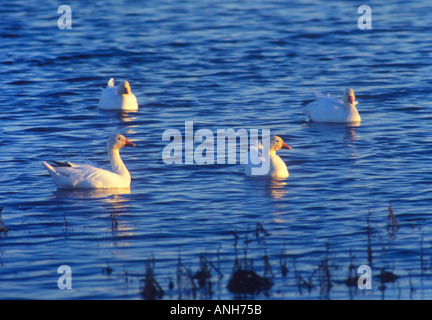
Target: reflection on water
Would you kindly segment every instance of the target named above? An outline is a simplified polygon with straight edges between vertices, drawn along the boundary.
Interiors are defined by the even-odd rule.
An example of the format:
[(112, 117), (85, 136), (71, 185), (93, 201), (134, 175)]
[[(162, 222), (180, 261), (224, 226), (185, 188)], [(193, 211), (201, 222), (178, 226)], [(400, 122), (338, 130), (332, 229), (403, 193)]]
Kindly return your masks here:
[[(127, 213), (129, 208), (129, 204), (131, 200), (129, 197), (124, 197), (124, 195), (129, 195), (131, 192), (130, 188), (111, 188), (107, 189), (81, 189), (57, 190), (53, 193), (54, 197), (61, 199), (67, 198), (70, 199), (76, 199), (79, 204), (84, 199), (89, 199), (89, 203), (94, 204), (93, 200), (99, 200), (102, 206), (106, 211), (105, 217), (111, 220), (111, 229), (115, 234), (116, 236), (123, 237), (133, 236), (134, 232), (134, 227), (130, 225), (126, 219), (122, 219)], [(118, 246), (128, 246), (131, 244), (126, 241), (122, 241), (117, 243)]]
[(278, 199), (282, 197), (288, 193), (287, 184), (287, 183), (286, 179), (270, 179), (267, 184), (268, 186), (268, 191), (270, 195), (273, 199)]
[(245, 181), (251, 185), (252, 189), (257, 190), (263, 190), (266, 194), (271, 196), (274, 199), (278, 199), (287, 194), (288, 193), (287, 184), (287, 179), (275, 179), (270, 177), (264, 176), (265, 177), (259, 176), (254, 177), (252, 176), (245, 176)]
[[(225, 287), (237, 257), (231, 231), (249, 235), (250, 227), (260, 222), (269, 233), (265, 246), (275, 275), (273, 290), (250, 298), (264, 299), (319, 298), (324, 280), (313, 278), (314, 289), (297, 292), (298, 280), (326, 273), (317, 267), (329, 259), (324, 252), (337, 253), (331, 260), (331, 299), (346, 299), (346, 287), (340, 288), (350, 265), (367, 263), (369, 246), (376, 272), (389, 265), (402, 281), (355, 294), (358, 298), (380, 297), (380, 288), (388, 287), (385, 297), (430, 298), (431, 281), (418, 281), (429, 272), (417, 263), (432, 259), (425, 249), (432, 241), (430, 206), (431, 139), (428, 84), (432, 63), (428, 60), (432, 10), (417, 11), (429, 4), (426, 0), (405, 1), (404, 20), (381, 14), (379, 26), (372, 32), (355, 32), (355, 10), (336, 0), (325, 6), (316, 1), (254, 1), (252, 8), (249, 1), (129, 1), (127, 6), (118, 1), (76, 7), (84, 18), (81, 27), (66, 31), (53, 27), (58, 19), (50, 2), (14, 1), (0, 18), (2, 69), (8, 75), (3, 86), (0, 138), (0, 205), (9, 235), (0, 237), (0, 298), (58, 298), (59, 290), (53, 289), (52, 277), (40, 276), (53, 272), (53, 265), (68, 263), (80, 277), (80, 289), (66, 292), (72, 298), (116, 299), (140, 297), (138, 276), (126, 282), (121, 272), (142, 275), (144, 262), (154, 253), (156, 264), (155, 274), (164, 290), (168, 288), (169, 277), (175, 278), (178, 260), (196, 271), (203, 251), (224, 273), (220, 299), (236, 298)], [(164, 165), (160, 155), (167, 143), (160, 139), (167, 128), (178, 128), (184, 136), (185, 121), (193, 121), (198, 129), (259, 129), (268, 128), (293, 143), (293, 152), (281, 154), (291, 174), (287, 180), (246, 179), (237, 165), (213, 166)], [(132, 190), (82, 190), (56, 191), (38, 159), (74, 159), (86, 155), (90, 161), (106, 163), (106, 138), (116, 130), (132, 141), (147, 142), (125, 151), (124, 161), (132, 176)], [(312, 97), (308, 89), (343, 91), (346, 82), (362, 93), (359, 110), (363, 124), (326, 124), (305, 122), (300, 103)], [(154, 103), (140, 106), (138, 112), (101, 111), (96, 105), (103, 87), (110, 76), (129, 79), (139, 102), (148, 93)], [(386, 241), (387, 206), (390, 200), (401, 225), (396, 237)], [(288, 265), (294, 272), (282, 277), (278, 270), (281, 248), (297, 263)], [(262, 243), (250, 242), (247, 255), (261, 266)], [(397, 12), (399, 3), (381, 2), (382, 11)], [(114, 270), (109, 280), (99, 269), (107, 264)], [(240, 138), (240, 152), (248, 150), (248, 143)], [(371, 213), (370, 228), (364, 215)], [(24, 19), (30, 7), (32, 19)], [(350, 262), (348, 251), (357, 258)]]
[(349, 157), (353, 159), (356, 158), (357, 158), (357, 154), (356, 150), (355, 141), (356, 141), (360, 138), (358, 134), (356, 134), (355, 129), (356, 128), (349, 126), (351, 127), (347, 127), (347, 130), (344, 136), (344, 141), (347, 142), (347, 152), (349, 153)]
[(120, 195), (130, 194), (130, 187), (126, 188), (118, 188), (96, 189), (60, 189), (56, 190), (53, 194), (56, 198), (77, 198), (75, 199), (107, 198), (113, 195), (116, 199)]
[(357, 135), (354, 127), (348, 127), (346, 132), (344, 136), (344, 140), (348, 142), (353, 142), (359, 139), (358, 133)]
[(302, 125), (306, 128), (311, 128), (311, 134), (324, 139), (328, 139), (333, 138), (332, 140), (337, 141), (343, 140), (348, 148), (347, 150), (350, 158), (356, 158), (356, 149), (354, 143), (360, 139), (360, 135), (356, 132), (362, 123), (358, 122), (355, 122), (347, 124), (343, 123), (327, 123), (307, 122)]
[(340, 123), (334, 123), (318, 122), (308, 121), (303, 124), (303, 127), (318, 128), (328, 129), (329, 128), (354, 128), (359, 127), (361, 126), (361, 122)]
[(137, 117), (132, 115), (134, 114), (133, 113), (127, 112), (117, 112), (117, 119), (118, 119), (124, 122), (130, 122), (136, 120)]
[[(119, 120), (125, 124), (135, 121), (137, 118), (136, 114), (133, 112), (129, 112), (113, 110), (99, 110), (101, 114), (105, 116), (114, 118), (118, 120)], [(136, 127), (136, 125), (128, 125), (122, 128), (128, 128), (128, 129)], [(130, 131), (130, 133), (135, 133), (135, 131)]]
[(106, 201), (110, 204), (109, 205), (108, 209), (110, 212), (111, 224), (111, 228), (113, 232), (117, 236), (124, 240), (115, 243), (118, 246), (124, 247), (128, 247), (132, 244), (128, 241), (124, 241), (125, 237), (132, 237), (135, 233), (135, 227), (129, 223), (128, 223), (127, 219), (123, 219), (120, 217), (124, 216), (124, 209), (128, 207), (127, 205), (130, 199), (121, 197), (119, 195), (115, 195)]

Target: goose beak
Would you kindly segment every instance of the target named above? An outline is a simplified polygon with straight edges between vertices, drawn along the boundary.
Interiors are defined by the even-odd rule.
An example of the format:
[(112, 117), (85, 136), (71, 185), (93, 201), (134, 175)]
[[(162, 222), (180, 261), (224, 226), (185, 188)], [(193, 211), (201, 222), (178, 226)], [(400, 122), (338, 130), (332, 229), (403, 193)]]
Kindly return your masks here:
[(355, 98), (352, 94), (351, 96), (350, 94), (349, 99), (350, 104), (353, 104), (355, 100)]
[(127, 147), (125, 146), (135, 147), (136, 145), (128, 140), (125, 140), (125, 142), (124, 146)]
[(282, 149), (286, 149), (291, 150), (292, 148), (283, 142), (282, 143)]

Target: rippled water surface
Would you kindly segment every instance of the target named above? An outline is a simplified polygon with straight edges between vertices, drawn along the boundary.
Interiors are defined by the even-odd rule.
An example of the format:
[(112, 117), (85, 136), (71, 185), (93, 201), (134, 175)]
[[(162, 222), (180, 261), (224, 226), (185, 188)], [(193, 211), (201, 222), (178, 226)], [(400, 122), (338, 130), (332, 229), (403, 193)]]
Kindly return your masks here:
[[(273, 281), (272, 287), (246, 297), (260, 299), (432, 299), (432, 217), (431, 53), (432, 11), (430, 0), (371, 4), (373, 21), (372, 30), (358, 30), (358, 7), (365, 3), (353, 1), (155, 1), (77, 1), (72, 4), (72, 29), (58, 29), (58, 2), (22, 1), (2, 5), (0, 24), (1, 89), (0, 102), (0, 206), (4, 206), (1, 216), (8, 231), (0, 234), (0, 298), (73, 299), (141, 299), (147, 267), (164, 291), (163, 299), (232, 299), (245, 296), (227, 289), (236, 261)], [(177, 129), (184, 133), (185, 121), (194, 121), (194, 129), (269, 129), (283, 138), (293, 149), (279, 152), (291, 174), (284, 182), (245, 178), (241, 164), (167, 165), (162, 161), (162, 150), (169, 142), (161, 140), (165, 129)], [(130, 191), (59, 191), (41, 164), (43, 160), (82, 162), (89, 161), (107, 169), (106, 139), (116, 129), (138, 146), (122, 149), (122, 157), (132, 176)], [(360, 126), (308, 124), (301, 107), (313, 98), (312, 88), (340, 97), (346, 87), (354, 88), (362, 121)], [(128, 80), (140, 104), (139, 112), (124, 114), (99, 111), (98, 102), (101, 91), (111, 77)], [(372, 289), (366, 291), (346, 284), (349, 276), (355, 277), (360, 264), (372, 267)], [(58, 266), (67, 265), (72, 269), (72, 290), (58, 290)], [(196, 278), (192, 284), (190, 277), (199, 271), (202, 263), (210, 269), (212, 287), (200, 288)], [(389, 218), (392, 210), (399, 225)]]

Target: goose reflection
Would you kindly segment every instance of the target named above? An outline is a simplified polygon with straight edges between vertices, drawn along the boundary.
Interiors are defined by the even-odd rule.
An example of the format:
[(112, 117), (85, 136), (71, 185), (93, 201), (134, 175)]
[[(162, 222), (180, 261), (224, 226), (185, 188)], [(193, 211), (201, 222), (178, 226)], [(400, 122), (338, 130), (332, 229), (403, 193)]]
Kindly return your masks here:
[(260, 193), (268, 195), (274, 199), (278, 199), (282, 197), (288, 193), (287, 184), (286, 179), (270, 179), (263, 177), (259, 178), (251, 179), (246, 180), (249, 185), (250, 183), (251, 190), (259, 191)]
[(322, 129), (326, 131), (327, 133), (328, 129), (335, 128), (354, 128), (359, 127), (361, 126), (361, 122), (351, 122), (348, 124), (333, 123), (317, 122), (305, 122), (303, 125), (304, 127)]
[[(131, 122), (137, 119), (136, 114), (137, 113), (132, 113), (127, 111), (107, 110), (100, 110), (100, 114), (101, 113), (105, 115), (110, 116), (125, 123)], [(130, 127), (134, 127), (136, 126), (132, 126)]]
[(344, 136), (344, 141), (345, 141), (348, 148), (347, 149), (348, 154), (351, 159), (353, 159), (357, 158), (357, 152), (355, 144), (356, 141), (359, 140), (360, 136), (355, 132), (356, 128), (350, 126), (349, 128), (348, 126)]
[(131, 122), (135, 120), (136, 120), (137, 117), (132, 115), (134, 114), (132, 113), (122, 111), (124, 112), (116, 112), (116, 118), (124, 122)]
[(98, 199), (96, 198), (102, 199), (120, 195), (130, 194), (130, 187), (126, 188), (117, 188), (95, 189), (60, 189), (56, 190), (53, 194), (56, 198), (61, 198), (82, 199)]
[(354, 142), (358, 140), (359, 139), (359, 135), (355, 133), (355, 127), (351, 127), (351, 125), (349, 128), (348, 126), (344, 136), (344, 141), (350, 142)]
[(267, 190), (272, 198), (274, 199), (278, 199), (284, 196), (288, 193), (287, 185), (287, 181), (282, 179), (271, 179), (267, 184)]
[(133, 228), (129, 226), (126, 226), (120, 223), (117, 218), (119, 215), (124, 214), (131, 199), (123, 196), (131, 193), (130, 188), (110, 188), (108, 189), (62, 189), (56, 190), (54, 193), (54, 197), (59, 198), (64, 198), (81, 201), (87, 199), (101, 201), (98, 203), (102, 203), (102, 207), (106, 209), (109, 213), (109, 217), (105, 212), (104, 216), (111, 220), (111, 228), (113, 232), (117, 231), (119, 236), (133, 235)]
[(314, 132), (317, 136), (320, 135), (327, 138), (332, 137), (338, 140), (341, 139), (344, 141), (349, 148), (349, 156), (354, 159), (356, 156), (355, 142), (361, 138), (357, 132), (360, 122), (352, 122), (348, 124), (350, 125), (345, 124), (325, 123), (308, 122), (304, 124), (304, 127), (313, 129)]

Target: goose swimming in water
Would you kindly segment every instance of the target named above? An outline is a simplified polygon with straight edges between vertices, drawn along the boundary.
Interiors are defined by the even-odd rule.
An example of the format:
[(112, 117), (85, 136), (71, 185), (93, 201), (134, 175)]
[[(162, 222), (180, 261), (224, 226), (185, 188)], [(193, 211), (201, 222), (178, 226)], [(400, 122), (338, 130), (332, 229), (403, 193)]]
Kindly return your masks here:
[(114, 86), (114, 79), (112, 78), (108, 81), (108, 86), (102, 90), (102, 92), (99, 103), (99, 106), (101, 109), (110, 110), (135, 111), (138, 110), (138, 104), (136, 96), (132, 93), (130, 85), (128, 81), (122, 81), (118, 86)]
[(304, 110), (310, 121), (317, 122), (340, 123), (356, 122), (358, 123), (362, 121), (356, 106), (359, 102), (355, 100), (354, 89), (348, 88), (345, 92), (344, 96), (342, 100), (333, 98), (328, 95), (327, 96), (315, 91), (315, 94), (317, 99), (307, 105)]
[[(285, 163), (275, 152), (281, 149), (292, 149), (278, 136), (272, 136), (269, 149), (267, 157), (263, 156), (264, 149), (262, 143), (258, 143), (257, 145), (250, 148), (248, 162), (245, 167), (245, 172), (246, 176), (253, 177), (258, 177), (267, 176), (273, 178), (287, 178), (289, 174), (287, 167)], [(268, 166), (268, 171), (256, 174), (255, 171), (262, 171), (258, 168), (267, 168)], [(259, 161), (252, 161), (252, 159), (259, 159)], [(259, 162), (258, 164), (254, 164), (253, 162)], [(270, 163), (266, 164), (267, 160)]]
[(92, 188), (125, 188), (130, 187), (131, 177), (120, 156), (119, 150), (124, 147), (129, 146), (135, 146), (135, 144), (126, 139), (122, 134), (113, 134), (109, 139), (107, 143), (107, 149), (110, 162), (112, 167), (112, 171), (98, 168), (89, 164), (81, 164), (54, 162), (50, 163), (43, 161), (43, 165), (48, 171), (55, 183), (59, 189)]

